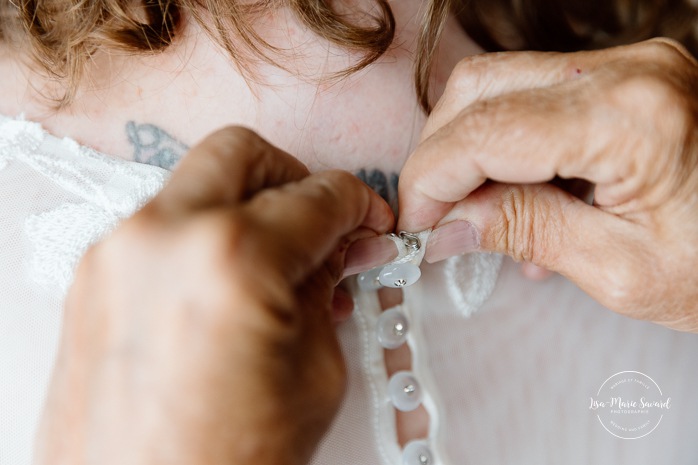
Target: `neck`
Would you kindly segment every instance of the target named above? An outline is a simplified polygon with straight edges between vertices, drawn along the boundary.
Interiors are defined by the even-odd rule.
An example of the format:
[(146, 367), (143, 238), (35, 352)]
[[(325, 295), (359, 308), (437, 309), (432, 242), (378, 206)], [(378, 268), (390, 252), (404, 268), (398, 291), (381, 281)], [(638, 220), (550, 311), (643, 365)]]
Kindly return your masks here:
[[(362, 169), (390, 174), (398, 171), (418, 139), (425, 117), (416, 100), (412, 79), (414, 47), (417, 27), (414, 18), (420, 4), (418, 0), (410, 0), (393, 5), (398, 25), (395, 46), (372, 66), (341, 80), (322, 80), (317, 77), (343, 69), (357, 58), (346, 51), (326, 44), (306, 30), (292, 17), (280, 13), (273, 18), (275, 25), (263, 25), (283, 49), (303, 51), (284, 64), (287, 71), (263, 63), (250, 70), (251, 79), (246, 80), (227, 54), (193, 22), (188, 23), (175, 44), (160, 54), (136, 56), (98, 54), (70, 106), (56, 110), (43, 94), (55, 84), (35, 73), (28, 73), (17, 60), (0, 59), (0, 75), (11, 76), (10, 84), (0, 91), (0, 112), (9, 115), (24, 113), (26, 118), (43, 123), (46, 129), (58, 136), (69, 136), (86, 145), (119, 157), (138, 160), (148, 142), (156, 139), (181, 151), (217, 128), (232, 124), (250, 127), (275, 144), (296, 156), (313, 170), (337, 167), (357, 172)], [(444, 38), (449, 44), (441, 50), (435, 71), (435, 87), (441, 87), (457, 60), (478, 50), (453, 22), (449, 22)]]

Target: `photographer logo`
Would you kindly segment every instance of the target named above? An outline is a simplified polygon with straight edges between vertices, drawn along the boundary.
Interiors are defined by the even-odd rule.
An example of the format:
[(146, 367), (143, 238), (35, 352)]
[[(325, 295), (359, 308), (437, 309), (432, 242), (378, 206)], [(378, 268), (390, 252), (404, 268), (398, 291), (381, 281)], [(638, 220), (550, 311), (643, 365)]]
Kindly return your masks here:
[(648, 435), (658, 427), (663, 417), (672, 407), (671, 397), (666, 397), (653, 379), (643, 373), (635, 371), (624, 371), (615, 374), (604, 381), (595, 396), (590, 398), (589, 409), (597, 415), (598, 420), (607, 431), (614, 436), (623, 439), (638, 439)]

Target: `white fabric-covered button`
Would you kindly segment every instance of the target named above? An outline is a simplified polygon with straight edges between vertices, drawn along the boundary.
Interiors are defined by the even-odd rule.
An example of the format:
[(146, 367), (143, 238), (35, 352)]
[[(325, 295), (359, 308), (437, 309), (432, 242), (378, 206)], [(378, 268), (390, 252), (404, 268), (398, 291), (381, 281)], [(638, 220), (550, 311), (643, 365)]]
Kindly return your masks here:
[(403, 465), (432, 465), (434, 462), (432, 453), (426, 441), (422, 440), (416, 440), (408, 443), (403, 450), (402, 460), (403, 458)]
[(388, 391), (391, 401), (396, 409), (403, 411), (411, 411), (415, 409), (421, 404), (422, 396), (422, 391), (420, 386), (416, 379), (411, 372), (405, 371), (401, 371), (394, 374), (389, 381), (388, 386)]
[(386, 287), (396, 288), (400, 288), (412, 285), (420, 278), (421, 272), (419, 267), (411, 263), (403, 263), (399, 264), (389, 265), (382, 269), (379, 276), (379, 280), (382, 285)]
[(408, 320), (404, 313), (398, 308), (392, 308), (382, 313), (378, 320), (377, 327), (377, 336), (380, 343), (385, 349), (394, 349), (405, 343), (409, 326)]
[(382, 285), (379, 280), (379, 276), (382, 270), (383, 269), (379, 267), (359, 274), (357, 279), (360, 289), (364, 291), (369, 291), (376, 290), (382, 287)]

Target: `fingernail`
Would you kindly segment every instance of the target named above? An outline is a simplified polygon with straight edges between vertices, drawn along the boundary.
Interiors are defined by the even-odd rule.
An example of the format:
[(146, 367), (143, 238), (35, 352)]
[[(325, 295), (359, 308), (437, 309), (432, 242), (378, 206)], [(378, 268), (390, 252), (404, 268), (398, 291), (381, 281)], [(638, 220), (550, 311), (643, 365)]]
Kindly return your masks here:
[(424, 258), (428, 263), (432, 263), (440, 261), (453, 256), (475, 251), (479, 249), (479, 234), (473, 225), (469, 222), (460, 220), (448, 223), (435, 229), (430, 236)]
[(398, 253), (398, 249), (393, 241), (384, 236), (377, 236), (369, 238), (358, 240), (351, 245), (347, 251), (345, 258), (345, 262), (344, 277), (370, 270), (376, 267), (387, 263), (397, 257)]

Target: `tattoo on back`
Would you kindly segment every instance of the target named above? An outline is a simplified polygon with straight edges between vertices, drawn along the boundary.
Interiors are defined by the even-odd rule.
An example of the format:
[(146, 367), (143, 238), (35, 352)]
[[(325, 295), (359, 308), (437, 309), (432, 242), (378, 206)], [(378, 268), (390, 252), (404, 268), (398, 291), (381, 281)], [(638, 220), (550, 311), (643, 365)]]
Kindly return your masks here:
[[(127, 136), (134, 150), (134, 160), (138, 162), (157, 166), (171, 171), (190, 148), (189, 147), (156, 125), (145, 123), (137, 123), (133, 121), (129, 121), (126, 126)], [(397, 192), (399, 176), (396, 172), (386, 173), (377, 169), (361, 169), (355, 175), (375, 191), (392, 207), (393, 211), (397, 212)]]
[(141, 124), (129, 121), (126, 126), (127, 137), (134, 148), (134, 157), (135, 161), (160, 167), (171, 171), (189, 149), (187, 145), (181, 142), (156, 125), (150, 124)]
[(393, 172), (387, 174), (381, 170), (373, 169), (371, 170), (361, 169), (355, 175), (375, 191), (390, 205), (394, 212), (397, 212), (397, 193), (399, 177), (397, 173)]

